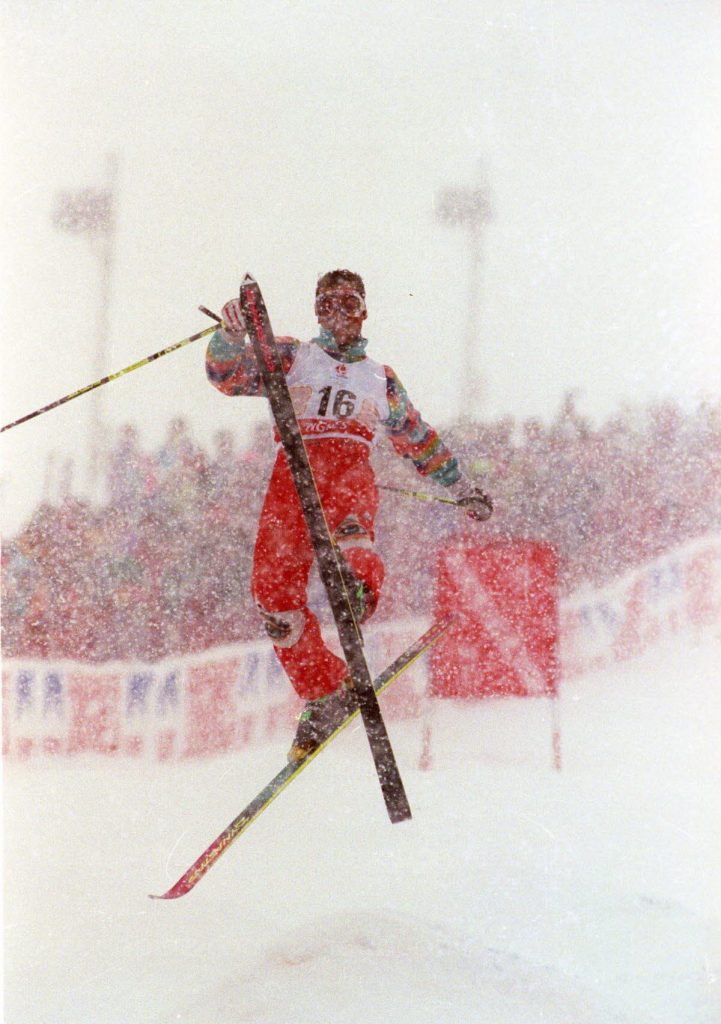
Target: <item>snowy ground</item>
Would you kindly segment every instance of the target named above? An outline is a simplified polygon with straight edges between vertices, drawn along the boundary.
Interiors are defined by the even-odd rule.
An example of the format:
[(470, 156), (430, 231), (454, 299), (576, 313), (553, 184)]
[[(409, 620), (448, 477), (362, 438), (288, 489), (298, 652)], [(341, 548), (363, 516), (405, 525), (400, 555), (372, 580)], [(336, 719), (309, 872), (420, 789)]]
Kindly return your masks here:
[(717, 1024), (721, 1019), (721, 761), (718, 741), (721, 719), (718, 640), (684, 648), (678, 640), (638, 661), (565, 685), (561, 701), (564, 765), (561, 774), (551, 768), (548, 706), (542, 701), (496, 701), (475, 705), (444, 704), (433, 711), (431, 770), (419, 771), (420, 723), (393, 723), (392, 736), (414, 811), (412, 823), (388, 824), (362, 733), (346, 733), (242, 836), (191, 894), (176, 902), (151, 902), (146, 894), (165, 890), (281, 764), (283, 745), (206, 763), (169, 765), (92, 760), (5, 765), (5, 1021), (9, 1024), (236, 1024), (350, 1024), (472, 1022), (479, 1024)]

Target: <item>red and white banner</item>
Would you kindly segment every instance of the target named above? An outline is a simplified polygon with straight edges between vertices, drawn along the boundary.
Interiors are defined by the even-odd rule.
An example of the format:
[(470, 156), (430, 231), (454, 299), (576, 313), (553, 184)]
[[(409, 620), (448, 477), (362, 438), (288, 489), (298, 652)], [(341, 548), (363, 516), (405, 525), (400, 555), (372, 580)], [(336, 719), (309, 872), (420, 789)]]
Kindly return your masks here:
[[(111, 663), (100, 665), (6, 659), (2, 669), (3, 755), (19, 759), (40, 755), (81, 755), (86, 753), (166, 760), (209, 757), (291, 735), (302, 703), (292, 690), (268, 642), (233, 646), (152, 664)], [(365, 650), (374, 673), (381, 671), (428, 627), (420, 620), (382, 624), (368, 633)], [(393, 687), (383, 699), (385, 713), (390, 719), (417, 715), (427, 687), (425, 659), (421, 659), (404, 673), (402, 686)]]
[(692, 639), (710, 631), (721, 634), (721, 535), (709, 535), (683, 545), (632, 571), (605, 587), (580, 591), (563, 602), (561, 609), (562, 661), (564, 676), (580, 675), (635, 657), (674, 634), (683, 633)]
[(557, 560), (553, 546), (541, 542), (515, 540), (479, 545), (474, 542), (458, 541), (447, 545), (439, 555), (436, 582), (436, 603), (438, 616), (454, 611), (459, 615), (458, 620), (436, 646), (431, 654), (433, 695), (448, 697), (479, 697), (493, 695), (549, 695), (555, 693), (559, 682), (559, 634)]

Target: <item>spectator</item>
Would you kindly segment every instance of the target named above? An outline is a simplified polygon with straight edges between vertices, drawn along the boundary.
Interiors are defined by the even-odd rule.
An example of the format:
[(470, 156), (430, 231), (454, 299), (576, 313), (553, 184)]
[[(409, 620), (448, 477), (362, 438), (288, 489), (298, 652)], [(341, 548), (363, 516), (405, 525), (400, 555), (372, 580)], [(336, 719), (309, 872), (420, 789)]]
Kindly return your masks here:
[[(246, 449), (236, 452), (230, 435), (219, 431), (210, 457), (195, 443), (184, 420), (175, 419), (159, 451), (144, 453), (135, 427), (123, 426), (108, 465), (108, 506), (96, 510), (69, 494), (62, 495), (58, 508), (44, 501), (16, 537), (4, 541), (2, 557), (3, 653), (10, 657), (149, 660), (255, 637), (256, 616), (249, 602), (250, 561), (263, 484), (272, 449), (267, 428), (259, 425)], [(495, 497), (496, 515), (488, 522), (487, 537), (527, 536), (548, 539), (559, 549), (562, 585), (566, 592), (584, 583), (600, 584), (683, 541), (721, 527), (721, 403), (703, 405), (691, 414), (670, 403), (657, 403), (646, 410), (625, 409), (595, 430), (577, 411), (574, 395), (568, 395), (548, 429), (536, 418), (519, 425), (509, 416), (490, 424), (461, 423), (445, 432), (466, 464), (482, 470)], [(444, 506), (386, 494), (379, 512), (379, 537), (387, 572), (386, 589), (376, 614), (378, 619), (429, 612), (433, 603), (427, 575), (436, 546), (459, 529), (458, 514)], [(404, 467), (378, 448), (373, 456), (378, 480), (404, 485)], [(416, 490), (415, 473), (405, 483)]]

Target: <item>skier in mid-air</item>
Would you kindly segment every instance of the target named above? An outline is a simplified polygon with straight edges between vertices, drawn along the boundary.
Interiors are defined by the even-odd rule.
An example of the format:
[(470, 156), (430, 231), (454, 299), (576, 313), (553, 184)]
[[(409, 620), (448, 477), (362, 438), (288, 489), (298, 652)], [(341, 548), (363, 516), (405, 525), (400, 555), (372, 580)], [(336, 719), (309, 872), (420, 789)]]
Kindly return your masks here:
[[(358, 624), (365, 622), (377, 608), (385, 567), (374, 545), (374, 524), (379, 497), (369, 454), (381, 428), (398, 454), (411, 460), (420, 474), (447, 488), (474, 520), (484, 521), (492, 514), (491, 500), (462, 472), (455, 457), (434, 430), (421, 417), (394, 371), (366, 356), (367, 339), (361, 333), (367, 314), (364, 282), (359, 275), (347, 270), (332, 270), (317, 280), (315, 311), (321, 330), (309, 343), (285, 336), (276, 340), (328, 527), (337, 549), (346, 588)], [(254, 555), (252, 578), (252, 594), (276, 653), (297, 694), (306, 701), (288, 757), (293, 762), (304, 759), (356, 705), (347, 665), (324, 644), (317, 618), (307, 605), (307, 587), (314, 551), (289, 466), (276, 429), (277, 454), (262, 509)], [(256, 396), (265, 393), (238, 299), (233, 298), (222, 307), (223, 327), (213, 334), (205, 357), (209, 381), (226, 396)]]

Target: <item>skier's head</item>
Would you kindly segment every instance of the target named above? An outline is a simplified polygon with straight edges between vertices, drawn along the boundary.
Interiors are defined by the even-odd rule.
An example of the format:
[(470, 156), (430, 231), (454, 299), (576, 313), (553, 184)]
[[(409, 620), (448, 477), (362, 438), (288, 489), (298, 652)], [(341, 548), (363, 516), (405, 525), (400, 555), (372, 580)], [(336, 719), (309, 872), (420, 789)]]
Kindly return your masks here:
[(316, 287), (315, 312), (321, 327), (331, 332), (339, 346), (350, 345), (360, 337), (363, 322), (367, 317), (364, 283), (360, 275), (345, 269), (338, 269), (327, 272), (319, 278)]
[(363, 280), (359, 274), (346, 269), (337, 269), (325, 273), (318, 279), (316, 287), (316, 297), (322, 291), (328, 289), (332, 289), (339, 285), (349, 285), (365, 299), (365, 288)]

